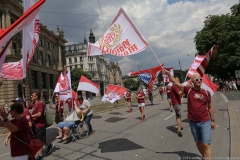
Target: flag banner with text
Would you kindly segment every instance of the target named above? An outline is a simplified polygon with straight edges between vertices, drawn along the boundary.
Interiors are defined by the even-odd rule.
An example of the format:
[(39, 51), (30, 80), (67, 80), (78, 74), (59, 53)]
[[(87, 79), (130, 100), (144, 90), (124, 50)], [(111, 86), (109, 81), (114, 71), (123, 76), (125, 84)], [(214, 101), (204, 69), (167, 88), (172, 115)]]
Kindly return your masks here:
[(106, 92), (102, 99), (102, 101), (110, 101), (108, 102), (113, 103), (117, 100), (121, 99), (126, 91), (127, 91), (127, 89), (121, 86), (110, 84), (109, 84), (107, 88)]
[[(2, 67), (2, 77), (9, 80), (18, 80), (22, 79), (26, 77), (26, 71), (27, 67), (31, 60), (34, 54), (36, 48), (38, 44), (38, 42), (40, 31), (40, 25), (39, 16), (38, 13), (35, 17), (26, 28), (23, 29), (23, 38), (22, 59), (18, 62), (14, 62), (4, 63)], [(27, 12), (28, 9), (35, 4), (35, 1), (33, 0), (24, 0), (24, 12)]]
[(95, 43), (88, 43), (88, 56), (100, 55), (107, 54), (111, 54), (117, 56), (126, 56), (136, 54), (146, 49), (149, 45), (148, 43), (127, 14), (121, 7), (118, 13), (112, 22), (110, 26), (101, 38)]
[(69, 70), (66, 76), (64, 76), (61, 74), (60, 78), (59, 89), (59, 93), (60, 99), (65, 100), (69, 98), (72, 98), (72, 94), (71, 83), (71, 75)]
[(206, 55), (197, 55), (194, 60), (187, 74), (188, 77), (190, 77), (195, 73), (199, 73), (202, 77), (203, 75), (204, 74), (208, 64), (213, 53), (215, 48), (215, 44)]
[[(162, 78), (164, 83), (169, 82), (170, 82), (170, 81), (169, 77), (165, 74), (162, 74)], [(174, 71), (173, 67), (169, 68), (164, 68), (164, 69), (169, 71), (172, 76), (174, 76)]]
[(127, 75), (132, 76), (139, 76), (140, 79), (144, 82), (150, 86), (148, 87), (152, 87), (152, 86), (156, 81), (157, 77), (159, 73), (162, 69), (163, 65), (161, 66), (159, 66), (144, 70), (142, 70), (135, 72), (131, 72)]

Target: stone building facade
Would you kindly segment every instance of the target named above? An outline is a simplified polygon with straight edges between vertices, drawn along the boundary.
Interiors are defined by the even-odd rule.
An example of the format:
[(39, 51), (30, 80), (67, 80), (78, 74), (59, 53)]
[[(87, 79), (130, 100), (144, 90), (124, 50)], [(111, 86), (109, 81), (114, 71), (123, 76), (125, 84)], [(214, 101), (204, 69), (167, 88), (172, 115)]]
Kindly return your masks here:
[[(65, 57), (64, 53), (66, 40), (64, 38), (64, 32), (57, 27), (56, 33), (50, 30), (45, 26), (41, 25), (40, 29), (40, 33), (39, 42), (33, 58), (29, 65), (28, 65), (26, 78), (18, 81), (8, 80), (0, 78), (0, 104), (6, 103), (10, 103), (14, 98), (25, 96), (29, 101), (31, 98), (31, 93), (36, 92), (41, 93), (43, 101), (49, 101), (52, 97), (53, 92), (59, 75), (62, 70), (65, 63)], [(0, 28), (6, 28), (16, 21), (23, 13), (22, 0), (0, 0)], [(14, 62), (19, 61), (22, 57), (21, 49), (22, 45), (22, 31), (14, 36), (10, 45), (8, 49), (6, 59), (5, 57), (5, 62)]]
[[(70, 43), (66, 45), (65, 46), (65, 50), (66, 66), (68, 71), (76, 67), (84, 70), (90, 73), (92, 77), (92, 81), (100, 86), (100, 94), (96, 95), (94, 94), (91, 96), (103, 96), (104, 92), (107, 87), (109, 83), (109, 72), (107, 63), (102, 55), (96, 56), (87, 56), (87, 41), (85, 37), (83, 43)], [(95, 37), (91, 29), (89, 36), (89, 42), (94, 43), (95, 43)]]
[(108, 65), (109, 71), (109, 75), (110, 79), (109, 83), (116, 85), (118, 85), (123, 86), (122, 73), (119, 65), (117, 64), (119, 63), (114, 62), (110, 62)]

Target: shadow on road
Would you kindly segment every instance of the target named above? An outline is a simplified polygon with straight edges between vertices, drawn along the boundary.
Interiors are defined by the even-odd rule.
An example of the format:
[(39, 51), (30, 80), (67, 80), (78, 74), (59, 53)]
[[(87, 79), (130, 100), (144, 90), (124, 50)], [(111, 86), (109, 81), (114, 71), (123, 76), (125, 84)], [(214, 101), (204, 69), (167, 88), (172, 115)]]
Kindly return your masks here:
[(170, 155), (174, 154), (178, 154), (180, 160), (187, 160), (185, 159), (190, 160), (194, 160), (199, 159), (202, 157), (194, 153), (191, 153), (183, 151), (178, 151), (176, 152), (157, 152), (155, 153), (166, 154), (172, 154)]
[(101, 153), (112, 152), (120, 152), (124, 151), (140, 149), (145, 148), (125, 138), (117, 138), (119, 139), (114, 139), (106, 141), (99, 143), (99, 149), (101, 149)]
[(47, 128), (47, 135), (46, 133), (47, 137), (47, 142), (51, 143), (52, 142), (55, 140), (57, 135), (58, 135), (58, 131), (57, 127), (55, 128)]
[(178, 129), (176, 127), (172, 126), (168, 126), (167, 129), (171, 131), (172, 131), (172, 132), (177, 134)]

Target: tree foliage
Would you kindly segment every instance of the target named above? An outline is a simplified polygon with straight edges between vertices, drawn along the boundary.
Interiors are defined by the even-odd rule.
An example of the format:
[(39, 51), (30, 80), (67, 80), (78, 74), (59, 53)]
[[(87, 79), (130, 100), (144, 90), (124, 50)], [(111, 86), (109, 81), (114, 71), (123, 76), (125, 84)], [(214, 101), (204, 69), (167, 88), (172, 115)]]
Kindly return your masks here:
[(228, 78), (229, 75), (226, 73), (230, 72), (232, 77), (234, 75), (234, 71), (240, 68), (240, 40), (239, 42), (240, 36), (240, 4), (237, 4), (231, 7), (231, 14), (211, 15), (207, 16), (204, 22), (204, 26), (202, 30), (198, 31), (194, 39), (196, 45), (196, 49), (197, 49), (200, 55), (205, 55), (211, 48), (215, 43), (216, 48), (214, 53), (211, 58), (207, 68), (206, 72), (215, 76), (223, 78)]
[(71, 70), (71, 75), (72, 89), (76, 91), (79, 83), (80, 78), (82, 75), (91, 80), (92, 77), (91, 76), (89, 72), (84, 71), (80, 68), (75, 68)]
[(137, 80), (137, 81), (132, 78), (129, 78), (123, 81), (124, 87), (130, 89), (132, 91), (136, 91), (138, 88), (139, 84), (139, 80)]

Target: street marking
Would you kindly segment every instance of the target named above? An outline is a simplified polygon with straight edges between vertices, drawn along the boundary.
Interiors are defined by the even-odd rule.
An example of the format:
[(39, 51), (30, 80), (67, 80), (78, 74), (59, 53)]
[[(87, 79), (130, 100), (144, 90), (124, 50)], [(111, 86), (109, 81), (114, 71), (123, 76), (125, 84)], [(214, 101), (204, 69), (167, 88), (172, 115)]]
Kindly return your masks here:
[(11, 153), (6, 153), (1, 155), (0, 156), (1, 157), (9, 154)]
[(174, 112), (173, 114), (163, 120), (166, 120), (173, 116), (174, 115), (176, 114)]
[(221, 95), (223, 98), (225, 102), (229, 102), (229, 101), (226, 96), (222, 93), (221, 94)]

